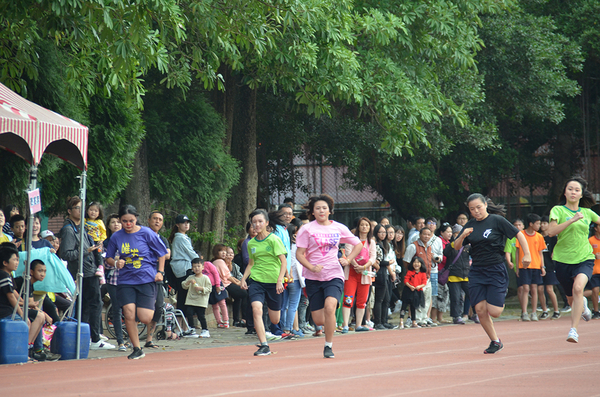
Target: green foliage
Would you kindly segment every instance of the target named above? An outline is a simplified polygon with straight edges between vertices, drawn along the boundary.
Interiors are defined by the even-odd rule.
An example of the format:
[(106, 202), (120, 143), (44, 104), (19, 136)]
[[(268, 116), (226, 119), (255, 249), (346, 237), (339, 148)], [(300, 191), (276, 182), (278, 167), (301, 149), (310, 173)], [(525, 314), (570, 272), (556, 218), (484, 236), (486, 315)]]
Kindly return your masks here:
[(232, 186), (238, 182), (240, 171), (236, 160), (224, 152), (223, 143), (225, 128), (221, 119), (204, 97), (203, 93), (193, 90), (184, 98), (180, 91), (168, 89), (156, 84), (149, 89), (151, 95), (147, 97), (144, 118), (147, 131), (148, 167), (149, 172), (151, 196), (168, 207), (191, 213), (201, 208), (212, 208), (215, 202), (226, 198)]

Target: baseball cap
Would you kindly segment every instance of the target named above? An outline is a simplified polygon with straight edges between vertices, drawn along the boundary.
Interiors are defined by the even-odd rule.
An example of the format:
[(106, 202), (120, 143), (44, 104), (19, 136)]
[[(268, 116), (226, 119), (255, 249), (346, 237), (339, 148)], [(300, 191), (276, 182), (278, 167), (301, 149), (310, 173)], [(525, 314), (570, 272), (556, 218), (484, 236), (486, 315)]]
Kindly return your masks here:
[(178, 215), (175, 221), (176, 224), (182, 224), (180, 223), (190, 222), (190, 219), (185, 215), (181, 214), (179, 215)]
[(48, 237), (54, 237), (54, 233), (52, 231), (48, 230), (45, 230), (41, 232), (40, 235), (41, 238), (44, 239)]

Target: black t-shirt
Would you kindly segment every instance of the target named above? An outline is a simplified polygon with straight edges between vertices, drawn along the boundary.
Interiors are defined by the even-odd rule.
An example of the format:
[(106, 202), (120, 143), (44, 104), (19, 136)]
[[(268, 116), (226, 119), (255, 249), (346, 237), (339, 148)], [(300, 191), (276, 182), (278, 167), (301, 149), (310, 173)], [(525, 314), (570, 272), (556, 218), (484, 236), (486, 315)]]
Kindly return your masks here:
[(547, 272), (555, 270), (555, 264), (552, 258), (553, 249), (557, 242), (557, 236), (549, 237), (551, 236), (544, 236), (544, 240), (547, 248), (543, 251), (544, 259), (544, 263)]
[(472, 266), (487, 266), (496, 265), (504, 262), (504, 250), (506, 238), (513, 238), (518, 234), (519, 230), (503, 217), (495, 214), (490, 214), (484, 220), (478, 221), (474, 218), (469, 220), (462, 230), (472, 227), (474, 231), (463, 240), (463, 245), (471, 243), (471, 248), (470, 253), (473, 260)]
[(0, 319), (11, 316), (14, 309), (7, 297), (8, 293), (13, 293), (14, 288), (11, 275), (4, 270), (0, 270)]

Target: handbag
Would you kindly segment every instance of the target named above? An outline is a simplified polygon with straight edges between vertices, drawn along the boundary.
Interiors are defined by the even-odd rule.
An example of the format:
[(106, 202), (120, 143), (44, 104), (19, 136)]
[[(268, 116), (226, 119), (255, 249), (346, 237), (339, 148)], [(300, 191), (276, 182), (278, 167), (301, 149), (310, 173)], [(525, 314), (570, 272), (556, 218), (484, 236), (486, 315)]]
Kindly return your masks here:
[(358, 256), (355, 257), (355, 259), (356, 263), (360, 266), (364, 266), (369, 260), (369, 253), (367, 248), (363, 245), (363, 247), (361, 251)]
[(452, 262), (449, 266), (444, 267), (441, 272), (438, 273), (438, 284), (443, 285), (447, 283), (449, 277), (449, 273), (451, 268), (460, 256), (462, 253), (464, 247), (461, 247), (461, 248), (456, 256)]
[(217, 293), (215, 288), (212, 289), (210, 294), (209, 297), (209, 301), (208, 303), (212, 305), (216, 304), (220, 301), (227, 298), (228, 297), (228, 293), (226, 289), (224, 287), (222, 282), (220, 283), (221, 291), (222, 292)]

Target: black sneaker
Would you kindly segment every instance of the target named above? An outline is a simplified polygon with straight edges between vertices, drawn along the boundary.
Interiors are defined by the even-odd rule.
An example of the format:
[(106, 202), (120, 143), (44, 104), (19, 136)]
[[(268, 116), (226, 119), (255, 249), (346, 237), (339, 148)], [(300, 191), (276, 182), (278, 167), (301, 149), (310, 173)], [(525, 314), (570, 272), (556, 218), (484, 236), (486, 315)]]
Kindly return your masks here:
[(392, 324), (386, 323), (381, 324), (387, 329), (393, 329), (395, 328)]
[(42, 351), (37, 352), (32, 349), (30, 349), (29, 353), (29, 357), (37, 361), (42, 362), (47, 360), (47, 358), (46, 354)]
[(594, 311), (592, 317), (592, 319), (600, 319), (600, 312), (598, 311)]
[(53, 353), (48, 350), (44, 350), (44, 354), (46, 355), (46, 361), (56, 361), (60, 359), (62, 355)]
[(542, 320), (547, 319), (549, 317), (549, 313), (546, 311), (545, 311), (540, 315), (539, 319)]
[(559, 312), (554, 312), (554, 313), (551, 318), (553, 320), (559, 319), (561, 317), (561, 313)]
[(261, 345), (258, 350), (254, 353), (254, 356), (266, 356), (272, 354), (268, 345)]
[(484, 352), (484, 354), (493, 354), (503, 349), (503, 345), (501, 341), (497, 342), (493, 341), (492, 340), (489, 346)]
[(324, 349), (324, 358), (333, 358), (335, 357), (331, 347), (327, 346), (325, 346)]
[(249, 329), (247, 329), (247, 332), (246, 330), (245, 335), (256, 335), (256, 330), (253, 328)]
[(145, 355), (142, 349), (138, 347), (134, 347), (133, 350), (133, 351), (128, 357), (128, 359), (139, 359), (145, 357)]

